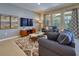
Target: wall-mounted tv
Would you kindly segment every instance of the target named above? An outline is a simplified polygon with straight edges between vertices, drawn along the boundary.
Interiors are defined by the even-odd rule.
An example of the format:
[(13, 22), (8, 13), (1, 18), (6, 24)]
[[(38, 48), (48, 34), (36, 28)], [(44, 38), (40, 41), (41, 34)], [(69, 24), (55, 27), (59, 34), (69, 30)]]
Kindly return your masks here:
[(25, 18), (20, 18), (20, 26), (33, 26), (33, 19)]

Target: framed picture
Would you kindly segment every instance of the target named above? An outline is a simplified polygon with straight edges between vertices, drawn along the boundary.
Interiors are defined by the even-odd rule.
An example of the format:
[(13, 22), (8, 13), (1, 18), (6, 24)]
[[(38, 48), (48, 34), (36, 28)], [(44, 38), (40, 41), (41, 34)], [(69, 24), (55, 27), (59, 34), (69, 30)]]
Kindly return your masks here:
[(10, 16), (1, 16), (1, 20), (0, 18), (1, 23), (0, 21), (1, 27), (0, 25), (1, 29), (10, 29)]
[(1, 15), (0, 17), (0, 30), (1, 28)]
[(11, 22), (11, 29), (17, 29), (18, 27), (18, 17), (11, 16), (11, 20), (10, 18)]

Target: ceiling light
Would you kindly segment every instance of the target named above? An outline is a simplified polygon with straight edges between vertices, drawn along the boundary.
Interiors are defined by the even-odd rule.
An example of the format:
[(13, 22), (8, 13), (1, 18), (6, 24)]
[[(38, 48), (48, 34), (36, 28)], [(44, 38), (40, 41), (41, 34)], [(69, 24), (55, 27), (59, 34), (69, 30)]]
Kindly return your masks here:
[(39, 5), (40, 5), (40, 3), (36, 3)]

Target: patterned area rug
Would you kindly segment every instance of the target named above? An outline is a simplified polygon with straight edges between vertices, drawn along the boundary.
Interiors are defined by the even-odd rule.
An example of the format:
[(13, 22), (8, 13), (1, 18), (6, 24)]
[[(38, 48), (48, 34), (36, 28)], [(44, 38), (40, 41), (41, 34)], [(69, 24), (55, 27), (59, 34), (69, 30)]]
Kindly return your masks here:
[(27, 56), (39, 56), (39, 46), (38, 41), (34, 42), (29, 38), (29, 36), (21, 38), (20, 37), (17, 41), (16, 39), (16, 44), (24, 51)]

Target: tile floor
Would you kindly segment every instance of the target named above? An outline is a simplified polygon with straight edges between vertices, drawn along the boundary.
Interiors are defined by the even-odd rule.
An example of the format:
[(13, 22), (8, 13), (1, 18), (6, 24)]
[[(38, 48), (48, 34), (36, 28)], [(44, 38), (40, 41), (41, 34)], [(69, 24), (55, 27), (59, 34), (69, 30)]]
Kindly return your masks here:
[(0, 44), (0, 56), (26, 56), (26, 54), (16, 45), (15, 40), (17, 39), (9, 39), (11, 40), (1, 41)]

